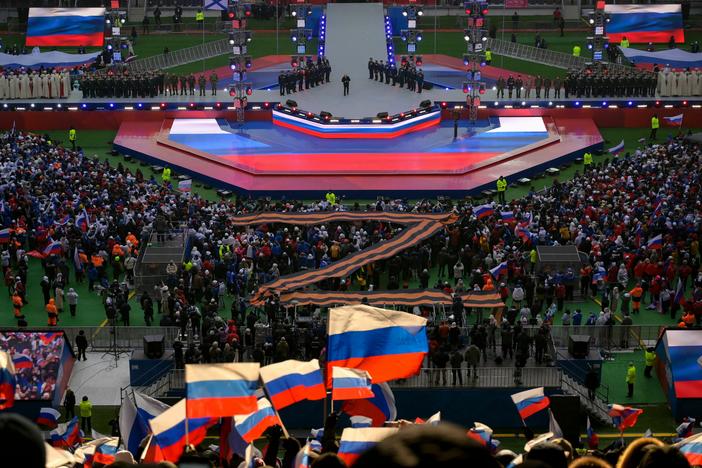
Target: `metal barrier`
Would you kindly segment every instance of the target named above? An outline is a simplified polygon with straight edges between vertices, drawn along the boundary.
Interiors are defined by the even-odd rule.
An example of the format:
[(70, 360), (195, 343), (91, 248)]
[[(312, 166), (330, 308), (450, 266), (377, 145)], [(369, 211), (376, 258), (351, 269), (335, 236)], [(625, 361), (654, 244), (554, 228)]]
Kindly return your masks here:
[[(78, 336), (80, 330), (83, 330), (88, 340), (88, 349), (94, 351), (109, 350), (114, 344), (119, 349), (127, 350), (140, 349), (143, 345), (143, 337), (147, 335), (164, 335), (165, 339), (165, 344), (168, 349), (177, 338), (181, 329), (177, 327), (164, 327), (156, 326), (152, 327), (140, 326), (116, 326), (88, 327), (60, 327), (58, 330), (64, 331), (71, 344), (75, 344), (75, 337)], [(38, 330), (53, 331), (57, 331), (58, 328), (44, 328)]]
[(477, 378), (465, 367), (461, 368), (463, 382), (457, 381), (457, 386), (453, 385), (452, 368), (441, 369), (435, 368), (421, 368), (419, 375), (407, 379), (397, 380), (390, 383), (390, 387), (405, 388), (458, 387), (479, 388), (505, 388), (518, 386), (533, 387), (543, 386), (548, 387), (561, 387), (561, 370), (555, 367), (526, 367), (522, 368), (510, 367), (483, 367), (477, 366)]
[(208, 42), (191, 47), (171, 51), (167, 54), (161, 54), (155, 55), (141, 59), (134, 60), (128, 63), (129, 69), (133, 72), (141, 72), (146, 71), (159, 70), (200, 61), (206, 59), (230, 53), (231, 47), (227, 39)]
[(617, 324), (610, 326), (591, 326), (585, 325), (577, 326), (555, 326), (551, 328), (551, 334), (554, 344), (558, 348), (567, 348), (569, 336), (574, 335), (581, 335), (590, 336), (590, 345), (607, 350), (616, 349), (632, 349), (641, 348), (641, 341), (656, 341), (660, 336), (665, 327), (658, 325), (626, 325)]

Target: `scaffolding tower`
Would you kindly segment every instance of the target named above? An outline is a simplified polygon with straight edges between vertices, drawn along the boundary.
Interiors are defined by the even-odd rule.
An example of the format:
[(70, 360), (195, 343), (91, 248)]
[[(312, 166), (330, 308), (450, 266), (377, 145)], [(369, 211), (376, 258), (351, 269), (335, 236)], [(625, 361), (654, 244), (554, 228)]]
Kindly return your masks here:
[(469, 113), (469, 120), (472, 124), (477, 120), (480, 101), (480, 95), (485, 93), (485, 84), (482, 80), (481, 68), (485, 65), (485, 47), (488, 37), (485, 27), (485, 17), (488, 12), (488, 1), (477, 2), (473, 1), (465, 1), (464, 7), (467, 18), (467, 26), (464, 30), (464, 39), (467, 44), (467, 52), (463, 57), (466, 68), (466, 80), (463, 84), (463, 91), (467, 94), (466, 101)]
[(248, 52), (248, 45), (252, 39), (252, 33), (246, 29), (250, 17), (252, 13), (252, 5), (248, 3), (241, 3), (237, 0), (228, 0), (227, 16), (231, 23), (231, 29), (229, 35), (229, 45), (231, 46), (230, 65), (233, 74), (232, 83), (229, 88), (229, 94), (233, 99), (238, 123), (243, 123), (245, 119), (245, 112), (248, 102), (248, 98), (252, 93), (252, 83), (248, 81), (247, 71), (252, 67), (252, 59)]

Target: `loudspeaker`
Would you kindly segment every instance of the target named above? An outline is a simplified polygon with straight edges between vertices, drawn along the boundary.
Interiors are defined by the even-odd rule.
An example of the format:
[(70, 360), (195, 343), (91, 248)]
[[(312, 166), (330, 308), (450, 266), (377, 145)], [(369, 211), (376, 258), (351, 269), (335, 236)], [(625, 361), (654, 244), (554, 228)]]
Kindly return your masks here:
[(321, 118), (324, 119), (330, 119), (332, 116), (333, 115), (329, 112), (325, 111), (321, 111), (320, 114)]
[(381, 112), (377, 113), (377, 118), (383, 119), (388, 117), (388, 112)]
[(586, 335), (569, 335), (568, 352), (575, 358), (584, 358), (588, 356), (589, 352), (589, 345), (590, 337)]
[(144, 353), (148, 358), (153, 359), (160, 359), (163, 355), (165, 351), (165, 339), (164, 335), (145, 335), (143, 338), (143, 347)]
[(288, 107), (292, 107), (297, 108), (298, 106), (297, 102), (293, 100), (289, 99), (286, 102), (286, 106)]
[(577, 446), (579, 437), (579, 427), (580, 401), (578, 396), (568, 395), (554, 395), (549, 396), (550, 402), (550, 408), (555, 418), (563, 433), (565, 439), (569, 441), (574, 447)]
[(420, 107), (423, 108), (428, 108), (432, 106), (432, 104), (431, 100), (430, 100), (426, 99), (428, 100), (424, 100), (420, 103)]

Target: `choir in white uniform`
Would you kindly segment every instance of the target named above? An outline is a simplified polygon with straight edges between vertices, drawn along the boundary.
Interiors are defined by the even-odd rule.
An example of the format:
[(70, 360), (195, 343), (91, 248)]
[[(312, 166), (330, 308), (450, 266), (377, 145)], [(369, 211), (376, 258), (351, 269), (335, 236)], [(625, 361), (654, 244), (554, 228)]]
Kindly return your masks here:
[(40, 74), (38, 71), (24, 71), (17, 71), (0, 74), (0, 99), (38, 99), (43, 98), (47, 99), (66, 98), (70, 95), (71, 89), (71, 79), (68, 71), (58, 72), (44, 72)]
[(702, 95), (702, 71), (698, 70), (691, 70), (674, 72), (667, 68), (665, 68), (658, 73), (657, 90), (658, 95), (662, 97), (681, 96), (679, 97), (694, 96), (698, 96)]

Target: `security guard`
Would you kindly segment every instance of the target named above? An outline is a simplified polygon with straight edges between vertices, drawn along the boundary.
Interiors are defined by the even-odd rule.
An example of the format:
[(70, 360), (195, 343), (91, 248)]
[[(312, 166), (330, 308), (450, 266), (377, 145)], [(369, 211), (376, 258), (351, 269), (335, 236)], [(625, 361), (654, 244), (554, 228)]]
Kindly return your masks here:
[(620, 47), (623, 48), (628, 48), (630, 47), (630, 43), (626, 36), (623, 36), (620, 42)]
[(92, 404), (89, 400), (87, 396), (83, 396), (81, 401), (79, 405), (79, 410), (81, 418), (81, 427), (82, 431), (86, 434), (90, 434), (92, 430), (91, 422), (92, 410)]
[(198, 8), (198, 9), (195, 15), (196, 24), (197, 24), (199, 29), (203, 28), (204, 26), (205, 15), (201, 8)]
[(657, 131), (660, 126), (659, 120), (657, 114), (654, 114), (652, 118), (651, 119), (651, 131), (649, 139), (653, 140), (657, 139), (656, 138)]
[(645, 365), (644, 376), (647, 378), (651, 378), (651, 373), (656, 357), (653, 347), (650, 347), (645, 350), (644, 354), (645, 360)]
[(496, 182), (496, 186), (498, 195), (498, 201), (503, 204), (506, 203), (505, 197), (507, 186), (507, 182), (504, 176), (500, 176), (497, 180)]
[(75, 151), (76, 149), (76, 141), (77, 137), (76, 130), (72, 125), (69, 130), (69, 142), (70, 140), (72, 146), (72, 150)]
[(633, 362), (629, 362), (626, 374), (626, 381), (628, 389), (627, 396), (629, 398), (633, 398), (634, 386), (636, 379), (636, 369)]
[(593, 162), (593, 158), (591, 153), (590, 152), (586, 152), (583, 156), (583, 168), (584, 172), (587, 172), (591, 167)]
[(171, 170), (169, 167), (165, 167), (163, 170), (161, 178), (162, 178), (162, 182), (167, 185), (170, 181), (171, 177)]
[(572, 55), (576, 57), (580, 57), (581, 52), (581, 48), (579, 45), (575, 45), (573, 48), (573, 50)]
[(490, 48), (487, 48), (485, 52), (485, 61), (486, 65), (490, 65), (492, 60), (492, 53)]

